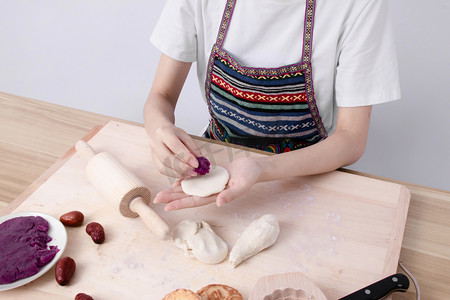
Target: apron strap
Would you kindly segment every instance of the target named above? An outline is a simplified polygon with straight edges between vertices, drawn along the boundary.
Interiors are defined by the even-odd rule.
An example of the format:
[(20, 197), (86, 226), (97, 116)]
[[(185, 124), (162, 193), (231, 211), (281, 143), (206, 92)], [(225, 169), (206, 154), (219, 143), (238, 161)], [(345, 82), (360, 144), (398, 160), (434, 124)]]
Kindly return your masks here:
[(236, 0), (227, 0), (226, 7), (223, 14), (219, 30), (216, 41), (216, 45), (220, 47), (222, 47), (228, 28), (235, 6)]
[(305, 19), (304, 23), (303, 46), (302, 62), (307, 62), (307, 63), (311, 62), (312, 45), (313, 39), (314, 20), (315, 16), (315, 0), (306, 0)]

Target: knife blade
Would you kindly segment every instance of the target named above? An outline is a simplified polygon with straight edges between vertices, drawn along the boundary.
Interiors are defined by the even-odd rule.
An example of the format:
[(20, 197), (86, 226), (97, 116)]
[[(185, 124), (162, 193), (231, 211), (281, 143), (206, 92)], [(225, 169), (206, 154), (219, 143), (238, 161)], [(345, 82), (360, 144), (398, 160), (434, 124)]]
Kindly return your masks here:
[(382, 299), (391, 293), (398, 291), (402, 292), (406, 292), (409, 287), (409, 280), (407, 276), (400, 273), (398, 273), (387, 277), (368, 286), (354, 292), (338, 300), (377, 300)]

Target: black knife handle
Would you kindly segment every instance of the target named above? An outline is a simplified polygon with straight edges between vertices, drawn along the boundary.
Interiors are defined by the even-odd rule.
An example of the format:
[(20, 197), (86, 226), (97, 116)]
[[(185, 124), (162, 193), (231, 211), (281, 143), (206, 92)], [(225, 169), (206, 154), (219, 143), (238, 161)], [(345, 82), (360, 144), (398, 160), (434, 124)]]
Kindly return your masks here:
[(387, 277), (366, 287), (359, 290), (351, 294), (339, 299), (340, 300), (377, 300), (381, 299), (385, 297), (392, 292), (397, 291), (406, 292), (409, 287), (409, 281), (408, 277), (403, 274), (399, 273)]

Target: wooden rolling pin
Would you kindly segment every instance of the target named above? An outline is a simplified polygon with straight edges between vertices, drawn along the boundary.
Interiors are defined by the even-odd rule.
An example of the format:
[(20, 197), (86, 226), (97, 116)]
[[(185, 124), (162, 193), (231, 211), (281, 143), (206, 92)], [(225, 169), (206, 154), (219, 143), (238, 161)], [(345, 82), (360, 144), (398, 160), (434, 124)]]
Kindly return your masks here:
[(75, 147), (80, 156), (87, 162), (86, 169), (86, 175), (88, 179), (97, 189), (105, 199), (115, 204), (119, 204), (120, 211), (123, 216), (133, 218), (139, 216), (146, 225), (155, 235), (164, 240), (170, 238), (170, 228), (164, 219), (163, 219), (153, 210), (149, 206), (151, 198), (151, 192), (140, 179), (132, 173), (115, 157), (109, 153), (103, 152), (96, 154), (94, 150), (84, 141), (77, 141)]

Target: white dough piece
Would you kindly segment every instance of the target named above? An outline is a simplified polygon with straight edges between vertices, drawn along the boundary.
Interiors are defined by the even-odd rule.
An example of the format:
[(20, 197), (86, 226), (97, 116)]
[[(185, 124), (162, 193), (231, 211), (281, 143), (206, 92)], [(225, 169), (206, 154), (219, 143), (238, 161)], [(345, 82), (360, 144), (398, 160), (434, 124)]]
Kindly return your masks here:
[(220, 192), (224, 190), (227, 183), (229, 179), (229, 175), (228, 171), (224, 168), (219, 166), (213, 166), (207, 174), (185, 179), (181, 183), (181, 185), (183, 192), (189, 195), (203, 197), (209, 196)]
[(229, 262), (233, 268), (240, 264), (243, 261), (251, 257), (274, 244), (278, 237), (280, 231), (278, 222), (276, 216), (272, 214), (266, 214), (250, 223), (236, 242), (231, 251), (229, 257)]
[(207, 222), (198, 220), (185, 220), (176, 225), (173, 231), (173, 240), (176, 246), (184, 250), (186, 255), (193, 257), (202, 262), (209, 264), (216, 264), (222, 262), (226, 257), (228, 253), (228, 246), (213, 230)]

